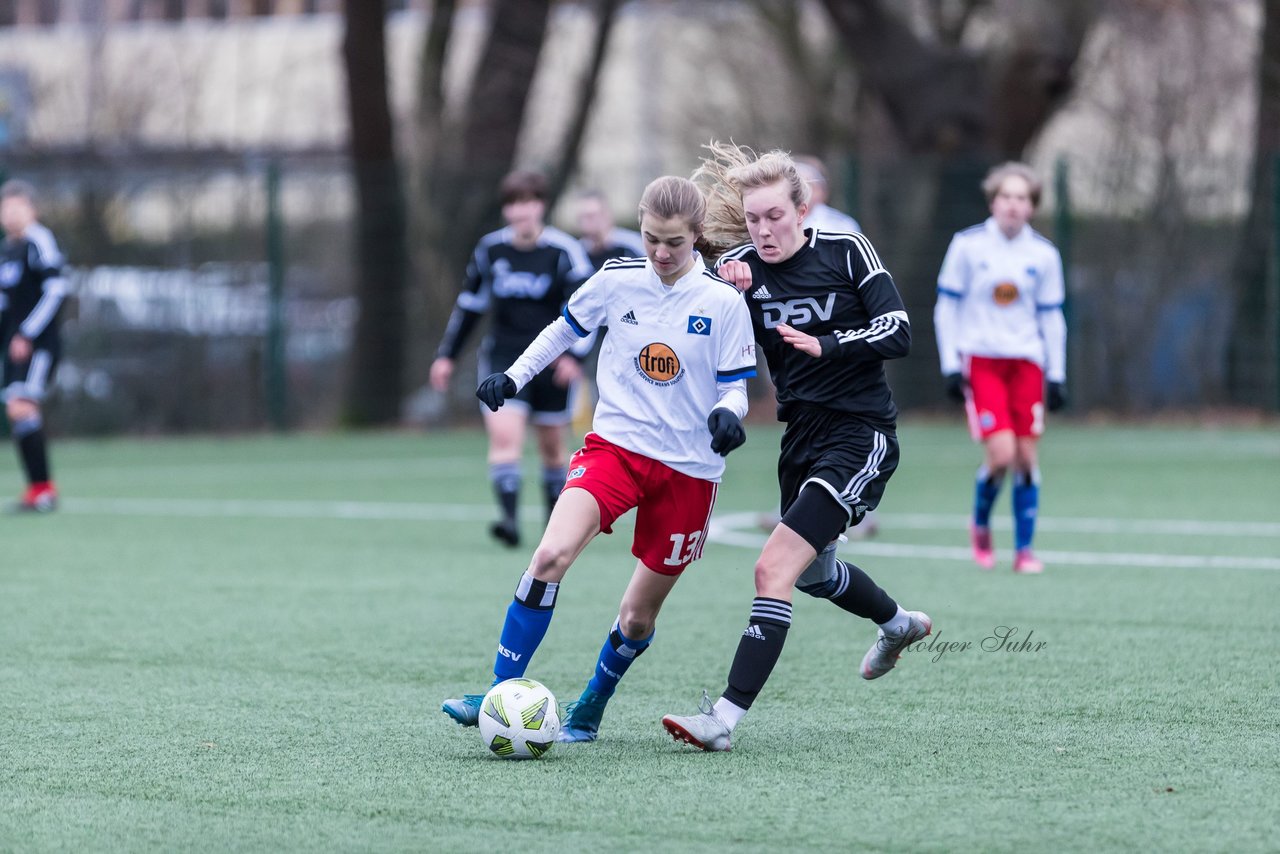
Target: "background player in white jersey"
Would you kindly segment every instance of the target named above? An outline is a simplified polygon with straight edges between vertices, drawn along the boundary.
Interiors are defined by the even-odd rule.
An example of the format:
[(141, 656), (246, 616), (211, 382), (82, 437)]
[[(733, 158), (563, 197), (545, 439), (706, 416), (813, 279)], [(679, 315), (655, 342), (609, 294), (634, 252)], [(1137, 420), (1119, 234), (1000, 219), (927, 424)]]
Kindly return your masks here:
[(863, 231), (855, 218), (827, 204), (829, 197), (829, 177), (825, 164), (817, 157), (804, 155), (794, 158), (798, 172), (809, 186), (811, 196), (808, 209), (803, 221), (805, 227), (816, 228), (826, 231), (841, 232), (859, 232)]
[[(596, 535), (607, 532), (622, 513), (637, 508), (632, 554), (639, 558), (588, 685), (566, 719), (561, 741), (594, 741), (605, 706), (628, 667), (652, 642), (659, 610), (685, 567), (700, 556), (724, 463), (723, 457), (746, 440), (741, 420), (747, 409), (746, 378), (755, 375), (755, 348), (748, 311), (736, 289), (707, 270), (694, 244), (701, 235), (706, 204), (697, 186), (687, 179), (667, 176), (649, 184), (638, 207), (647, 258), (611, 260), (572, 297), (561, 318), (549, 325), (507, 371), (485, 378), (476, 395), (494, 410), (574, 341), (607, 324), (612, 328), (602, 347), (597, 375), (600, 393), (592, 431), (572, 460), (568, 482), (507, 611), (494, 664), (494, 682), (523, 675), (550, 623), (559, 585), (573, 561)], [(476, 725), (482, 694), (446, 700), (441, 710), (463, 725)]]
[(899, 458), (895, 408), (882, 362), (907, 355), (910, 343), (909, 323), (900, 295), (869, 241), (860, 234), (830, 234), (802, 227), (810, 191), (788, 154), (777, 150), (757, 157), (749, 149), (715, 143), (696, 176), (709, 183), (707, 242), (717, 247), (750, 238), (721, 256), (716, 271), (745, 291), (757, 343), (764, 351), (777, 394), (779, 420), (786, 422), (778, 464), (783, 519), (770, 535), (755, 565), (756, 597), (729, 673), (727, 688), (714, 706), (705, 696), (700, 715), (663, 717), (663, 725), (673, 736), (705, 750), (729, 750), (731, 732), (757, 698), (779, 657), (791, 622), (793, 587), (879, 624), (877, 639), (861, 661), (861, 676), (872, 680), (892, 670), (903, 648), (931, 632), (931, 618), (920, 612), (906, 612), (859, 568), (835, 558), (835, 542), (842, 531), (876, 507)]
[(985, 458), (977, 473), (971, 535), (974, 560), (984, 569), (994, 568), (995, 558), (990, 525), (991, 510), (1007, 472), (1013, 468), (1012, 502), (1015, 525), (1014, 572), (1039, 573), (1044, 567), (1032, 550), (1039, 494), (1037, 441), (1044, 431), (1045, 379), (1048, 409), (1055, 412), (1065, 404), (1066, 327), (1062, 309), (1064, 293), (1062, 262), (1057, 248), (1028, 224), (1039, 202), (1042, 185), (1032, 167), (1012, 161), (993, 168), (982, 184), (993, 216), (953, 236), (938, 278), (935, 324), (941, 367), (950, 397), (966, 403), (972, 435), (985, 444)]
[(0, 218), (5, 238), (0, 250), (0, 346), (3, 350), (3, 393), (7, 415), (29, 487), (13, 508), (18, 511), (47, 512), (56, 509), (58, 494), (51, 477), (43, 423), (42, 404), (60, 353), (59, 312), (68, 288), (62, 274), (62, 255), (51, 232), (38, 221), (33, 190), (25, 181), (11, 180), (0, 186)]
[[(502, 211), (508, 227), (482, 237), (473, 253), (461, 293), (430, 371), (430, 383), (438, 392), (448, 389), (456, 357), (481, 318), (491, 314), (490, 331), (481, 349), (480, 376), (505, 369), (561, 310), (571, 293), (594, 272), (578, 241), (566, 233), (545, 224), (547, 183), (540, 173), (522, 170), (508, 174), (501, 183)], [(491, 535), (512, 548), (519, 544), (518, 504), (522, 481), (521, 463), (527, 422), (535, 425), (548, 518), (564, 484), (567, 452), (565, 437), (572, 418), (572, 394), (583, 374), (577, 355), (564, 354), (523, 388), (517, 400), (498, 414), (483, 410), (489, 440), (488, 459), (489, 471), (501, 517), (491, 527)]]

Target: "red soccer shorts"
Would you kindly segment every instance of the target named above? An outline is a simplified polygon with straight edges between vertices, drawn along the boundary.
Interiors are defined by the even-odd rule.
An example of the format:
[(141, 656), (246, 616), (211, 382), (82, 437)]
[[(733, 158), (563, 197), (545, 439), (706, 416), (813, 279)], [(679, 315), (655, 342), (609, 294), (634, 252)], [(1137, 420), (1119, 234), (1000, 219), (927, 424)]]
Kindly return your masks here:
[(571, 457), (565, 488), (583, 488), (595, 498), (600, 508), (602, 533), (612, 533), (612, 524), (624, 513), (633, 508), (637, 509), (632, 553), (651, 570), (661, 574), (677, 575), (701, 555), (718, 487), (717, 483), (685, 475), (655, 460), (619, 447), (592, 433), (587, 433), (584, 446)]
[(1006, 359), (971, 356), (968, 365), (968, 379), (969, 387), (966, 406), (971, 432), (975, 440), (984, 440), (997, 432), (1011, 429), (1017, 437), (1039, 437), (1044, 431), (1044, 379), (1042, 369), (1034, 363), (1023, 359)]

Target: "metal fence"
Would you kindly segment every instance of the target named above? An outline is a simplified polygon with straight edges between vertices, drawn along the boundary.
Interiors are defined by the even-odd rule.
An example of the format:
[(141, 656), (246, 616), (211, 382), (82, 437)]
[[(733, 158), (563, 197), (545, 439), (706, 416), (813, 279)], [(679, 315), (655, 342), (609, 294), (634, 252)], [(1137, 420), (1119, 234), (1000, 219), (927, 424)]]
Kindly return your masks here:
[[(354, 297), (354, 197), (344, 159), (332, 152), (279, 158), (178, 154), (165, 158), (86, 158), (81, 154), (0, 159), (0, 172), (26, 177), (42, 192), (43, 220), (52, 228), (69, 260), (74, 293), (63, 313), (66, 347), (54, 400), (58, 430), (85, 434), (327, 427), (338, 422), (357, 307)], [(1069, 288), (1069, 370), (1074, 412), (1146, 413), (1165, 408), (1196, 409), (1220, 404), (1235, 300), (1230, 275), (1242, 225), (1240, 212), (1207, 214), (1193, 205), (1097, 205), (1113, 189), (1099, 164), (1066, 163), (1066, 183), (1051, 193), (1036, 226), (1065, 250)], [(944, 406), (931, 322), (937, 270), (951, 231), (986, 216), (974, 169), (939, 184), (937, 164), (898, 162), (860, 165), (854, 210), (897, 281), (913, 321), (913, 355), (890, 368), (895, 394), (905, 411)], [(412, 350), (405, 412), (420, 420), (477, 418), (468, 383), (475, 348), (460, 367), (455, 392), (444, 398), (420, 391), (444, 319), (413, 308), (441, 302), (421, 298), (425, 288), (453, 289), (457, 283), (413, 281), (411, 287)], [(1259, 373), (1275, 378), (1275, 290), (1272, 271), (1271, 336), (1255, 354)], [(1217, 181), (1240, 187), (1245, 163), (1223, 163)], [(931, 218), (921, 212), (947, 209), (937, 187), (954, 196), (948, 216)], [(273, 316), (282, 320), (283, 339), (272, 340)], [(271, 164), (278, 164), (281, 175), (273, 193)]]

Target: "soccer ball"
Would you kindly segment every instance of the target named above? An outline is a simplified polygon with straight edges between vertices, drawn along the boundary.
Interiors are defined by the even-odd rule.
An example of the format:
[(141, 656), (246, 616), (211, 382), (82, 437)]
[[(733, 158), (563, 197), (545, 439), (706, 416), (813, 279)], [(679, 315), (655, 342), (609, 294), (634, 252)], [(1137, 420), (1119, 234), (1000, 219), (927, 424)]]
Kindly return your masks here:
[(478, 720), (479, 729), (485, 745), (499, 757), (511, 759), (539, 758), (547, 752), (554, 744), (561, 725), (556, 699), (546, 687), (537, 681), (525, 678), (517, 678), (504, 681), (492, 687), (483, 699)]

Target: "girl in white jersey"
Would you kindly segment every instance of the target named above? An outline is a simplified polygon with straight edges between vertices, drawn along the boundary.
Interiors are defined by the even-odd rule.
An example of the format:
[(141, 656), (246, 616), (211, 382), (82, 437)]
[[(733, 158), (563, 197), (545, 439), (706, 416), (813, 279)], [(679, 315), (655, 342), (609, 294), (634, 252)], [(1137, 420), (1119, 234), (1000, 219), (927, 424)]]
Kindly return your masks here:
[(1064, 294), (1062, 263), (1058, 249), (1027, 224), (1040, 200), (1041, 181), (1027, 164), (1012, 162), (993, 168), (982, 184), (993, 216), (953, 237), (939, 274), (935, 321), (938, 349), (949, 396), (966, 404), (972, 436), (984, 443), (985, 457), (976, 477), (971, 543), (975, 562), (985, 570), (996, 565), (990, 525), (991, 510), (1008, 470), (1013, 469), (1012, 501), (1015, 525), (1014, 572), (1039, 574), (1044, 566), (1032, 551), (1039, 490), (1037, 443), (1044, 429), (1044, 408), (1055, 411), (1064, 405), (1066, 327), (1062, 309)]
[[(733, 286), (708, 271), (694, 245), (701, 236), (706, 203), (699, 189), (688, 179), (667, 176), (648, 185), (638, 206), (646, 258), (611, 259), (572, 296), (561, 317), (549, 325), (505, 373), (493, 374), (481, 383), (476, 396), (495, 411), (543, 368), (575, 342), (604, 325), (610, 328), (599, 357), (597, 377), (600, 398), (584, 446), (571, 458), (567, 481), (541, 540), (507, 610), (494, 667), (494, 682), (522, 676), (549, 626), (559, 585), (571, 564), (591, 540), (631, 508), (637, 509), (632, 553), (639, 559), (589, 684), (569, 712), (560, 741), (594, 741), (605, 706), (628, 667), (652, 642), (658, 612), (685, 567), (700, 556), (726, 456), (746, 440), (741, 421), (747, 410), (746, 379), (755, 375), (755, 352), (748, 309)], [(444, 701), (442, 710), (462, 725), (477, 725), (482, 693)]]

